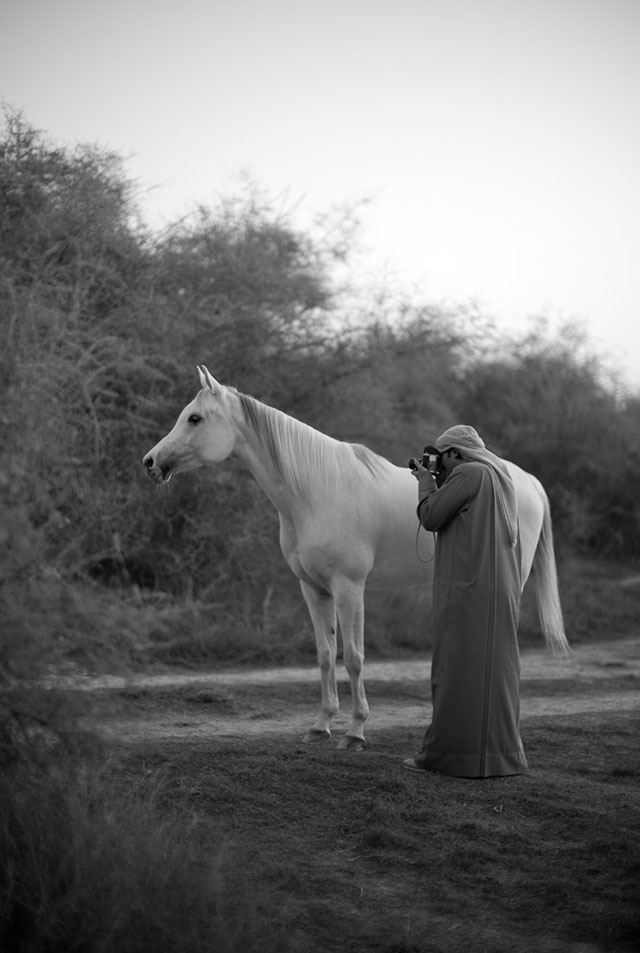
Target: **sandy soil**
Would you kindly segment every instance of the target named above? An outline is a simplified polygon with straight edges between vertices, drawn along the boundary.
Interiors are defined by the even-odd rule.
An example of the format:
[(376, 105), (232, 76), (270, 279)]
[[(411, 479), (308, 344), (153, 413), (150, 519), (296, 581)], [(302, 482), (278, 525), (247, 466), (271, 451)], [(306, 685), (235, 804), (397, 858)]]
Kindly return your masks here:
[[(287, 668), (197, 673), (174, 672), (156, 675), (85, 677), (65, 680), (65, 686), (138, 705), (138, 710), (118, 706), (109, 716), (99, 719), (101, 731), (112, 739), (131, 743), (175, 739), (237, 738), (278, 733), (300, 737), (313, 721), (319, 700), (319, 676), (316, 667)], [(543, 652), (525, 651), (522, 656), (522, 720), (602, 712), (640, 712), (640, 636), (619, 641), (578, 646), (569, 659), (557, 659)], [(428, 687), (430, 662), (408, 660), (393, 662), (370, 662), (365, 669), (371, 710), (367, 728), (368, 736), (374, 736), (376, 729), (394, 727), (414, 728), (427, 723), (431, 713)], [(334, 722), (334, 737), (342, 735), (349, 725), (348, 679), (343, 669), (338, 672), (343, 709)], [(282, 695), (273, 689), (282, 686)]]

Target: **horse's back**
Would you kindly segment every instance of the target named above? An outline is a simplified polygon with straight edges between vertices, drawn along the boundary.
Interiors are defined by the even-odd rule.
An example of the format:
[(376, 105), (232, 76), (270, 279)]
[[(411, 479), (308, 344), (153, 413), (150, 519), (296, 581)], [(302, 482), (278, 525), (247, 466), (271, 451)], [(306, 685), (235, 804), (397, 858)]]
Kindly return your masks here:
[(513, 463), (509, 462), (509, 468), (514, 480), (518, 505), (518, 521), (521, 552), (521, 562), (523, 585), (529, 577), (543, 524), (545, 513), (548, 507), (548, 501), (546, 493), (540, 481), (532, 474)]

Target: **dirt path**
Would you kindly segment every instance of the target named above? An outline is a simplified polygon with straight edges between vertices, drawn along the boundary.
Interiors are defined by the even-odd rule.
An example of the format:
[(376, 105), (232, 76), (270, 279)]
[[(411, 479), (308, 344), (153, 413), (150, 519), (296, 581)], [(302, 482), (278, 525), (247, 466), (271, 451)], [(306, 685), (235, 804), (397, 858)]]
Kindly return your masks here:
[[(123, 702), (107, 716), (99, 719), (99, 727), (107, 737), (131, 743), (165, 739), (220, 739), (272, 734), (301, 736), (314, 719), (319, 699), (319, 676), (316, 667), (286, 668), (200, 673), (181, 672), (127, 677), (76, 678), (65, 681), (65, 686)], [(522, 656), (522, 719), (613, 711), (640, 712), (640, 637), (623, 640), (577, 647), (569, 659), (556, 659), (543, 652), (524, 652)], [(428, 682), (431, 663), (427, 661), (369, 662), (365, 671), (371, 710), (367, 731), (372, 736), (377, 728), (404, 727), (411, 728), (427, 723), (430, 713)], [(342, 669), (338, 677), (343, 709), (334, 722), (334, 735), (342, 735), (349, 725), (348, 678)]]

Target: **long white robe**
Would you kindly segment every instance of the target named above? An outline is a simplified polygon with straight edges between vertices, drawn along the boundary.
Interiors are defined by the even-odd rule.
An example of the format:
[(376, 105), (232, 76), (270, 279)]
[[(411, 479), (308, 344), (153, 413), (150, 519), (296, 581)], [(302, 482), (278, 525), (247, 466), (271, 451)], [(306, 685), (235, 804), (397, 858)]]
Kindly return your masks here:
[(416, 763), (428, 769), (460, 777), (486, 777), (528, 773), (528, 767), (520, 736), (520, 664), (517, 633), (521, 594), (519, 551), (510, 542), (503, 508), (499, 504), (495, 473), (490, 466), (479, 462), (458, 463), (440, 488), (420, 486), (423, 498), (418, 511), (422, 526), (437, 533), (434, 575), (433, 623), (434, 633), (431, 683), (434, 714)]

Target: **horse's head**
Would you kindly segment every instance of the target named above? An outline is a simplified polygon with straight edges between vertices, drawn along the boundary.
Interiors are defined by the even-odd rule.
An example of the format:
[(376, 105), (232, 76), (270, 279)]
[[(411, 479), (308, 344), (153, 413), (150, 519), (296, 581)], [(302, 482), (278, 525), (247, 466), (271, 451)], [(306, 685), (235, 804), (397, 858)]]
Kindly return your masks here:
[(194, 399), (183, 409), (171, 431), (144, 456), (143, 463), (150, 477), (157, 483), (167, 482), (173, 474), (217, 463), (227, 458), (234, 448), (236, 436), (229, 412), (228, 398), (233, 389), (228, 389), (216, 381), (204, 365), (198, 367), (201, 389)]

